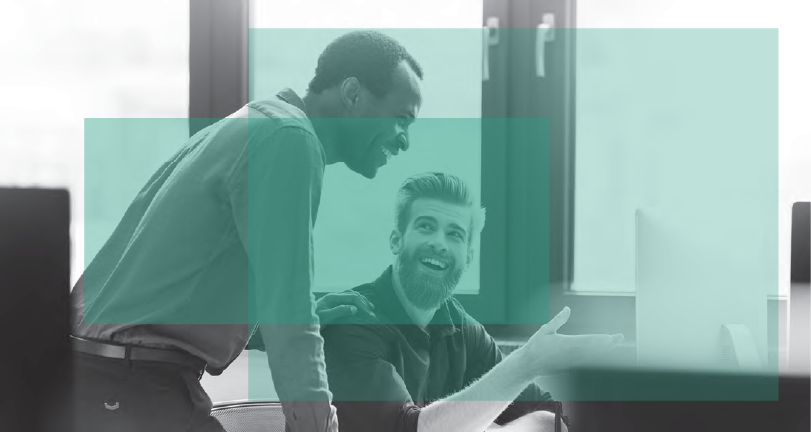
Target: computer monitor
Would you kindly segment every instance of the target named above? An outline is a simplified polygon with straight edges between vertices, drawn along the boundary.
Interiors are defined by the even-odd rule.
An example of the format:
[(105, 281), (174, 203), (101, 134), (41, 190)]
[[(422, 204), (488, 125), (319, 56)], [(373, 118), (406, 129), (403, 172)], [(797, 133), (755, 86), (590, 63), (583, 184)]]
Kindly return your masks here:
[(64, 430), (65, 423), (58, 429), (49, 429), (45, 423), (56, 418), (58, 408), (66, 406), (66, 401), (56, 396), (64, 390), (69, 376), (69, 333), (70, 247), (69, 230), (70, 220), (69, 197), (67, 190), (49, 189), (0, 188), (0, 327), (3, 331), (0, 373), (0, 430)]
[(793, 205), (792, 212), (791, 263), (791, 283), (789, 301), (789, 317), (788, 344), (789, 370), (798, 373), (808, 374), (811, 370), (811, 269), (811, 245), (811, 202), (798, 202)]
[(720, 208), (693, 211), (642, 209), (636, 213), (636, 286), (637, 362), (642, 366), (680, 370), (707, 370), (712, 371), (749, 369), (753, 370), (770, 369), (776, 373), (776, 365), (767, 366), (767, 294), (777, 294), (777, 274), (776, 219), (768, 220), (761, 215)]

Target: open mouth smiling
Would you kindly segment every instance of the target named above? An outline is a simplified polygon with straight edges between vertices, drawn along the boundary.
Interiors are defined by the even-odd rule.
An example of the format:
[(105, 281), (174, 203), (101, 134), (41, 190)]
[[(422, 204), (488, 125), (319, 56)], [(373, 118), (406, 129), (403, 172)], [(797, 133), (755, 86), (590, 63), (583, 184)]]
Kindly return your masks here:
[(381, 152), (383, 156), (384, 160), (382, 162), (383, 165), (387, 164), (389, 161), (399, 153), (399, 150), (388, 145), (380, 145)]
[(448, 267), (448, 263), (434, 258), (429, 258), (425, 257), (420, 259), (420, 262), (426, 267), (432, 270), (437, 271), (445, 271)]
[(387, 147), (381, 147), (382, 152), (386, 158), (387, 163), (394, 155)]

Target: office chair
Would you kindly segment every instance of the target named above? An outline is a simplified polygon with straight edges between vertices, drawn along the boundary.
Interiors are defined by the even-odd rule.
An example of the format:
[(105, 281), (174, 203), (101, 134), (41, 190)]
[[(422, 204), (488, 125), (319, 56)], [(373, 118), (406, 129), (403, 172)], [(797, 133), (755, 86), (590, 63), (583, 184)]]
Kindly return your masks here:
[(211, 411), (211, 415), (219, 421), (227, 432), (285, 432), (285, 418), (283, 413), (281, 404), (278, 402), (264, 401), (231, 401), (215, 404)]

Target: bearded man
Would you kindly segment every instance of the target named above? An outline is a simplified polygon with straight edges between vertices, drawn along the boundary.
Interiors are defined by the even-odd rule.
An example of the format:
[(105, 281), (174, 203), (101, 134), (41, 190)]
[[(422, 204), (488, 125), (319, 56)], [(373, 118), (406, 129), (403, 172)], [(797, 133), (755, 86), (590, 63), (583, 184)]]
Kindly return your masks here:
[(549, 393), (542, 390), (533, 382), (537, 377), (554, 373), (588, 358), (598, 355), (621, 341), (622, 335), (596, 335), (568, 336), (555, 333), (571, 315), (568, 307), (540, 329), (519, 349), (505, 357), (485, 328), (468, 314), (451, 294), (474, 257), (474, 240), (484, 227), (485, 213), (461, 178), (441, 173), (427, 173), (411, 177), (404, 182), (397, 195), (395, 226), (388, 241), (395, 260), (376, 281), (352, 289), (375, 305), (375, 317), (365, 314), (341, 319), (322, 330), (329, 384), (333, 392), (341, 431), (462, 431), (466, 432), (499, 429), (518, 431), (543, 431), (566, 430), (569, 419), (552, 413), (558, 406)]

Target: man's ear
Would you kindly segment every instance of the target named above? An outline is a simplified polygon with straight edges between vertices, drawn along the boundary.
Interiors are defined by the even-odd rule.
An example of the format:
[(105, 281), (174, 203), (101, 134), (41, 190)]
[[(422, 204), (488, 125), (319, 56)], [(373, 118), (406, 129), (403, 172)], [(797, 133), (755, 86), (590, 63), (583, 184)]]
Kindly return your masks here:
[(470, 266), (471, 263), (474, 257), (474, 249), (471, 245), (471, 247), (468, 247), (466, 261), (466, 266)]
[(403, 240), (402, 236), (397, 229), (393, 229), (390, 235), (389, 243), (391, 252), (395, 255), (397, 255), (402, 251), (403, 245)]
[(357, 78), (353, 77), (349, 77), (343, 81), (340, 91), (341, 99), (342, 103), (347, 110), (354, 111), (360, 102), (361, 86)]

